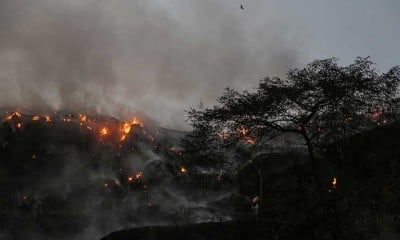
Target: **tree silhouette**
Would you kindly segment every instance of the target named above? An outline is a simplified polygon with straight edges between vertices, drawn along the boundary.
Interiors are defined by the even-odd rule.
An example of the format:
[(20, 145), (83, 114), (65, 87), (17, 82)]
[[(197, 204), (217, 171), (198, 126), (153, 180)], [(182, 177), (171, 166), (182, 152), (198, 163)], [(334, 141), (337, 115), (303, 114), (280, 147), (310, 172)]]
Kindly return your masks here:
[[(307, 149), (321, 203), (325, 211), (334, 211), (326, 203), (325, 197), (327, 190), (318, 173), (318, 159), (315, 154), (334, 142), (370, 129), (377, 126), (387, 124), (394, 120), (398, 111), (399, 101), (400, 67), (392, 67), (388, 72), (380, 74), (375, 68), (375, 64), (368, 58), (359, 57), (351, 64), (347, 66), (340, 66), (336, 58), (312, 61), (305, 68), (289, 70), (285, 79), (274, 77), (267, 77), (261, 80), (255, 92), (244, 91), (240, 92), (229, 89), (218, 99), (219, 105), (210, 108), (189, 112), (192, 122), (200, 121), (207, 121), (213, 130), (223, 132), (225, 140), (247, 140), (251, 137), (258, 144), (262, 144), (272, 137), (285, 133), (290, 133), (301, 136)], [(198, 130), (194, 124), (194, 131)]]

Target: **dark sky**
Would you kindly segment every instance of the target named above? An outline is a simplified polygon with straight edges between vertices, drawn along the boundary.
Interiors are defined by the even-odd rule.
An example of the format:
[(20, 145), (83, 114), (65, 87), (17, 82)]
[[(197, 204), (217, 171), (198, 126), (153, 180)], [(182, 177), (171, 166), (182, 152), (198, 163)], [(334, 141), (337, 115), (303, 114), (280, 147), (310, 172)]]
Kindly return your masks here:
[[(400, 26), (400, 2), (396, 0), (338, 0), (334, 1), (322, 0), (253, 0), (249, 1), (227, 0), (139, 0), (135, 1), (129, 0), (0, 0), (0, 105), (16, 105), (28, 108), (55, 109), (66, 109), (90, 112), (94, 111), (123, 118), (139, 110), (159, 121), (162, 126), (174, 128), (185, 128), (185, 109), (197, 105), (202, 99), (207, 104), (213, 104), (215, 100), (227, 86), (239, 89), (251, 89), (264, 75), (282, 75), (290, 68), (301, 66), (316, 58), (339, 57), (343, 63), (349, 63), (357, 56), (371, 56), (381, 70), (400, 63)], [(240, 10), (240, 4), (244, 5), (244, 10)]]

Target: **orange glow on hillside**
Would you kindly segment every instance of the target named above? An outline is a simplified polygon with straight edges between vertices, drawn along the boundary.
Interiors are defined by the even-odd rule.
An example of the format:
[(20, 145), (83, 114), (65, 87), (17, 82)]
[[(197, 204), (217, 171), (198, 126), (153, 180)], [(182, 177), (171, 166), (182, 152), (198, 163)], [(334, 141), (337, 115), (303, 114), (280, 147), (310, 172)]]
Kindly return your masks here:
[(100, 135), (104, 136), (108, 134), (108, 129), (105, 127), (103, 127), (100, 131)]

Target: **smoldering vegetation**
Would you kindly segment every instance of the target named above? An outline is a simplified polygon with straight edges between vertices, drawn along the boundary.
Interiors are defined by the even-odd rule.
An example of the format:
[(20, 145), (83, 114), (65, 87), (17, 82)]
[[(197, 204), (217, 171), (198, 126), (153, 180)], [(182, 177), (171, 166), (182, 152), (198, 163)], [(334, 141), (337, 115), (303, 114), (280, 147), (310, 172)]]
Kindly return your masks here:
[(122, 129), (125, 125), (117, 119), (98, 115), (90, 116), (68, 112), (59, 112), (35, 115), (27, 112), (9, 112), (4, 116), (0, 129), (0, 191), (1, 199), (0, 220), (1, 224), (0, 237), (7, 239), (98, 239), (116, 230), (142, 226), (167, 225), (173, 226), (201, 222), (216, 222), (230, 220), (234, 215), (234, 201), (241, 198), (232, 191), (229, 182), (219, 179), (207, 180), (213, 182), (213, 186), (202, 187), (194, 182), (191, 170), (186, 168), (179, 144), (185, 132), (168, 130), (141, 122), (129, 125), (129, 129)]

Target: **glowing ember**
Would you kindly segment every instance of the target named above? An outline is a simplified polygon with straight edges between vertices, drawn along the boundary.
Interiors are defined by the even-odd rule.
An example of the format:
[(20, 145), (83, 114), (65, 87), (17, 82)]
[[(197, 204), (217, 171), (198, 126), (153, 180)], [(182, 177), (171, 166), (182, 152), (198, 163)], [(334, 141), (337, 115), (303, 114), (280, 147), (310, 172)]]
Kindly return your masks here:
[(142, 172), (137, 172), (135, 176), (137, 178), (135, 179), (139, 179), (142, 175)]
[(81, 122), (86, 122), (87, 120), (87, 116), (83, 114), (78, 114), (79, 118)]
[(246, 128), (242, 127), (243, 128), (239, 131), (243, 134), (241, 135), (246, 135), (248, 131)]
[(34, 121), (36, 121), (40, 120), (40, 116), (36, 115), (32, 117), (33, 122)]
[(122, 135), (120, 139), (120, 141), (124, 141), (126, 137), (126, 135)]
[(186, 173), (187, 171), (187, 169), (186, 168), (182, 166), (180, 170), (181, 173)]
[(6, 117), (6, 120), (10, 120), (15, 116), (19, 118), (23, 115), (17, 111), (11, 114)]
[(103, 127), (100, 131), (100, 135), (104, 136), (108, 134), (108, 129), (105, 127)]
[(21, 128), (22, 126), (21, 122), (20, 124), (19, 122), (17, 125), (17, 128)]
[(335, 176), (332, 181), (332, 184), (333, 188), (336, 188), (337, 182), (337, 180)]
[(133, 176), (129, 176), (128, 178), (128, 182), (132, 182), (134, 178)]
[(50, 116), (49, 115), (45, 115), (44, 117), (46, 122), (51, 122), (52, 121)]

